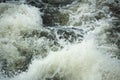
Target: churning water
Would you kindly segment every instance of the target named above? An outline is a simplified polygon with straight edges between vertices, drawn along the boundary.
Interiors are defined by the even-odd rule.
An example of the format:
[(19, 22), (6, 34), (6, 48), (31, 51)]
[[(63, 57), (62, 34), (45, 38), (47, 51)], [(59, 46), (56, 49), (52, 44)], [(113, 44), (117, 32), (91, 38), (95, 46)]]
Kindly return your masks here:
[(45, 13), (40, 12), (38, 8), (29, 5), (23, 4), (0, 3), (0, 71), (0, 80), (120, 80), (120, 59), (119, 61), (120, 53), (119, 45), (118, 45), (120, 37), (120, 32), (112, 29), (117, 29), (120, 27), (113, 24), (117, 22), (117, 18), (112, 15), (113, 13), (106, 4), (120, 5), (120, 1), (116, 4), (114, 0), (81, 0), (60, 8), (60, 12), (69, 14), (69, 20), (65, 26), (50, 27), (46, 28), (43, 26), (41, 15)]

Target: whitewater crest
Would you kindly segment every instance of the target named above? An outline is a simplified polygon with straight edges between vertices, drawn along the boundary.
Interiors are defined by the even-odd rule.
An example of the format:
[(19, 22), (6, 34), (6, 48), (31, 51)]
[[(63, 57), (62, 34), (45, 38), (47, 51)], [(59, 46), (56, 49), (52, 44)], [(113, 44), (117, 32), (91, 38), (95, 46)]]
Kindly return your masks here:
[[(69, 14), (69, 20), (65, 26), (49, 27), (44, 27), (43, 24), (42, 17), (41, 17), (44, 13), (39, 9), (30, 5), (24, 4), (2, 3), (0, 3), (0, 71), (0, 80), (120, 80), (120, 62), (119, 58), (120, 52), (119, 45), (116, 43), (119, 41), (120, 35), (119, 31), (113, 31), (117, 28), (119, 28), (119, 25), (115, 25), (114, 23), (119, 20), (117, 17), (113, 16), (113, 12), (109, 8), (108, 4), (115, 4), (113, 5), (120, 4), (119, 0), (116, 4), (115, 0), (99, 0), (101, 1), (95, 0), (78, 0), (66, 6), (59, 7), (59, 11), (62, 13)], [(43, 4), (47, 5), (46, 3)]]

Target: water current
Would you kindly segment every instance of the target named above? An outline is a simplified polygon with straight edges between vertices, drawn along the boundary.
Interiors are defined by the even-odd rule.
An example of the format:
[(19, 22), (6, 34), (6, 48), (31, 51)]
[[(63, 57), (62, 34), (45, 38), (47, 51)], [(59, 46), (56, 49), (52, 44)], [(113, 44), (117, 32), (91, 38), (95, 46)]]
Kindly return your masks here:
[(42, 15), (45, 13), (40, 10), (41, 9), (34, 6), (28, 5), (24, 0), (16, 1), (12, 0), (5, 3), (0, 3), (0, 80), (120, 80), (120, 24), (119, 26), (120, 21), (118, 17), (113, 15), (115, 13), (111, 10), (110, 5), (120, 6), (120, 1), (114, 2), (117, 0), (79, 0), (67, 5), (59, 6), (59, 12), (69, 15), (69, 20), (64, 25), (50, 26), (44, 27)]

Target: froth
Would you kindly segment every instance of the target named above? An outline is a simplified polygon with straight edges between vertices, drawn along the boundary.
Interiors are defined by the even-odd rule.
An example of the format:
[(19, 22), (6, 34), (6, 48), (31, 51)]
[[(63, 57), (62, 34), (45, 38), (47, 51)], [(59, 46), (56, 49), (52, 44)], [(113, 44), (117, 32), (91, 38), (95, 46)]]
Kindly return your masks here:
[(1, 35), (0, 36), (11, 35), (19, 35), (21, 32), (34, 30), (35, 29), (40, 29), (42, 26), (42, 20), (40, 16), (41, 12), (40, 14), (39, 9), (37, 9), (37, 8), (22, 4), (22, 5), (6, 4), (0, 4), (0, 12), (1, 10), (0, 17), (0, 31)]
[(107, 54), (103, 54), (97, 50), (95, 46), (97, 44), (94, 44), (94, 40), (86, 40), (81, 43), (76, 45), (71, 45), (73, 46), (66, 49), (62, 49), (64, 50), (56, 52), (51, 52), (47, 57), (41, 60), (39, 59), (33, 60), (32, 63), (29, 68), (28, 71), (23, 73), (18, 76), (15, 77), (15, 80), (17, 79), (22, 80), (45, 80), (49, 79), (58, 80), (97, 80), (119, 80), (120, 78), (119, 73), (120, 75), (120, 69), (119, 71), (120, 65), (120, 61), (115, 58), (111, 58), (111, 56)]
[[(113, 28), (111, 13), (108, 7), (106, 6), (101, 6), (106, 2), (111, 3), (115, 1), (111, 0), (104, 0), (106, 1), (101, 0), (100, 2), (95, 0), (84, 0), (86, 1), (81, 0), (83, 1), (83, 3), (79, 3), (72, 8), (71, 7), (67, 10), (64, 11), (64, 8), (62, 8), (63, 12), (65, 12), (72, 16), (70, 16), (70, 21), (65, 25), (76, 26), (83, 26), (92, 28), (89, 33), (87, 32), (84, 39), (81, 43), (75, 44), (68, 46), (62, 50), (54, 52), (50, 51), (44, 58), (35, 57), (32, 61), (28, 68), (28, 70), (20, 73), (21, 74), (16, 75), (12, 78), (6, 78), (8, 80), (119, 80), (120, 78), (119, 73), (120, 75), (120, 60), (116, 58), (115, 54), (118, 50), (116, 44), (112, 43), (109, 42), (109, 38), (107, 35), (109, 31), (108, 30)], [(37, 8), (22, 4), (23, 5), (4, 4), (0, 4), (0, 54), (0, 58), (2, 59), (6, 59), (8, 63), (9, 63), (13, 66), (7, 67), (14, 70), (16, 68), (13, 63), (17, 63), (17, 61), (22, 63), (22, 60), (28, 60), (24, 58), (28, 58), (29, 54), (34, 54), (35, 51), (38, 51), (37, 54), (44, 53), (45, 50), (42, 51), (42, 47), (44, 47), (44, 44), (48, 44), (49, 40), (48, 42), (45, 38), (40, 38), (35, 36), (29, 37), (28, 38), (23, 34), (26, 33), (31, 33), (32, 35), (31, 31), (36, 30), (40, 30), (42, 26), (42, 21), (41, 19), (39, 10)], [(0, 76), (0, 79), (5, 80), (3, 79), (6, 79)], [(50, 48), (46, 46), (45, 46), (48, 50)], [(98, 4), (99, 2), (99, 6), (95, 6)], [(61, 42), (59, 43), (65, 42), (61, 40)], [(23, 53), (26, 56), (22, 56)], [(89, 2), (93, 2), (92, 4)], [(2, 75), (1, 72), (0, 75)], [(25, 37), (27, 38), (22, 38)]]
[(25, 60), (25, 56), (22, 56), (20, 50), (17, 48), (20, 47), (26, 49), (26, 45), (28, 48), (28, 46), (30, 39), (29, 41), (24, 39), (23, 38), (24, 34), (26, 33), (30, 33), (35, 30), (41, 30), (42, 28), (42, 23), (41, 14), (38, 8), (33, 7), (29, 5), (22, 4), (20, 5), (5, 3), (0, 3), (0, 57), (1, 63), (2, 61), (4, 65), (1, 66), (3, 67), (8, 67), (9, 65), (9, 69), (7, 68), (5, 69), (9, 71), (9, 70), (13, 70), (14, 72), (15, 68), (15, 63), (18, 62), (24, 62)]

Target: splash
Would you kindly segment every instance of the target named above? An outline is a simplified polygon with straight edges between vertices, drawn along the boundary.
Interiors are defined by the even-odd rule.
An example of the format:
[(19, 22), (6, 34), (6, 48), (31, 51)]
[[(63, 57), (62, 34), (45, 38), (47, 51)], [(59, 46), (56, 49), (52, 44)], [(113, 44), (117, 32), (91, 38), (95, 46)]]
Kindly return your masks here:
[(66, 49), (61, 50), (63, 51), (54, 52), (50, 52), (50, 55), (49, 55), (45, 58), (41, 60), (37, 59), (33, 60), (31, 65), (29, 67), (28, 71), (23, 73), (18, 76), (17, 76), (12, 80), (17, 80), (15, 79), (22, 80), (53, 80), (51, 79), (56, 80), (91, 80), (119, 80), (120, 78), (119, 74), (120, 72), (119, 68), (120, 64), (120, 61), (115, 58), (111, 58), (111, 55), (103, 54), (96, 49), (94, 45), (97, 45), (95, 44), (94, 44), (94, 40), (90, 40), (88, 41), (86, 40), (79, 44), (73, 45), (71, 45), (73, 46)]
[[(24, 61), (25, 59), (25, 57), (21, 55), (21, 53), (19, 49), (17, 48), (20, 47), (21, 47), (25, 49), (25, 46), (27, 49), (28, 45), (28, 43), (32, 40), (27, 41), (22, 38), (25, 33), (30, 33), (34, 30), (38, 30), (38, 29), (40, 30), (42, 26), (42, 20), (40, 14), (41, 14), (37, 8), (22, 4), (23, 5), (18, 5), (5, 3), (1, 3), (0, 6), (0, 60), (4, 62), (2, 63), (5, 64), (5, 65), (10, 67), (11, 66), (11, 69), (8, 69), (4, 67), (7, 70), (12, 70), (12, 66), (13, 67), (16, 65), (10, 65), (13, 64), (20, 60), (20, 63)], [(23, 55), (25, 55), (24, 53)]]
[(115, 4), (114, 0), (108, 1), (110, 0), (99, 0), (101, 1), (93, 0), (81, 0), (66, 6), (62, 6), (59, 10), (63, 13), (69, 14), (69, 20), (65, 28), (65, 26), (57, 28), (52, 27), (44, 28), (42, 22), (41, 13), (38, 8), (29, 5), (23, 4), (18, 4), (0, 3), (0, 71), (1, 69), (0, 76), (0, 80), (120, 80), (120, 71), (119, 48), (116, 42), (119, 37), (119, 32), (113, 32), (117, 35), (112, 34), (113, 29), (119, 27), (114, 25), (116, 17), (111, 15), (114, 14), (110, 10), (108, 4)]

